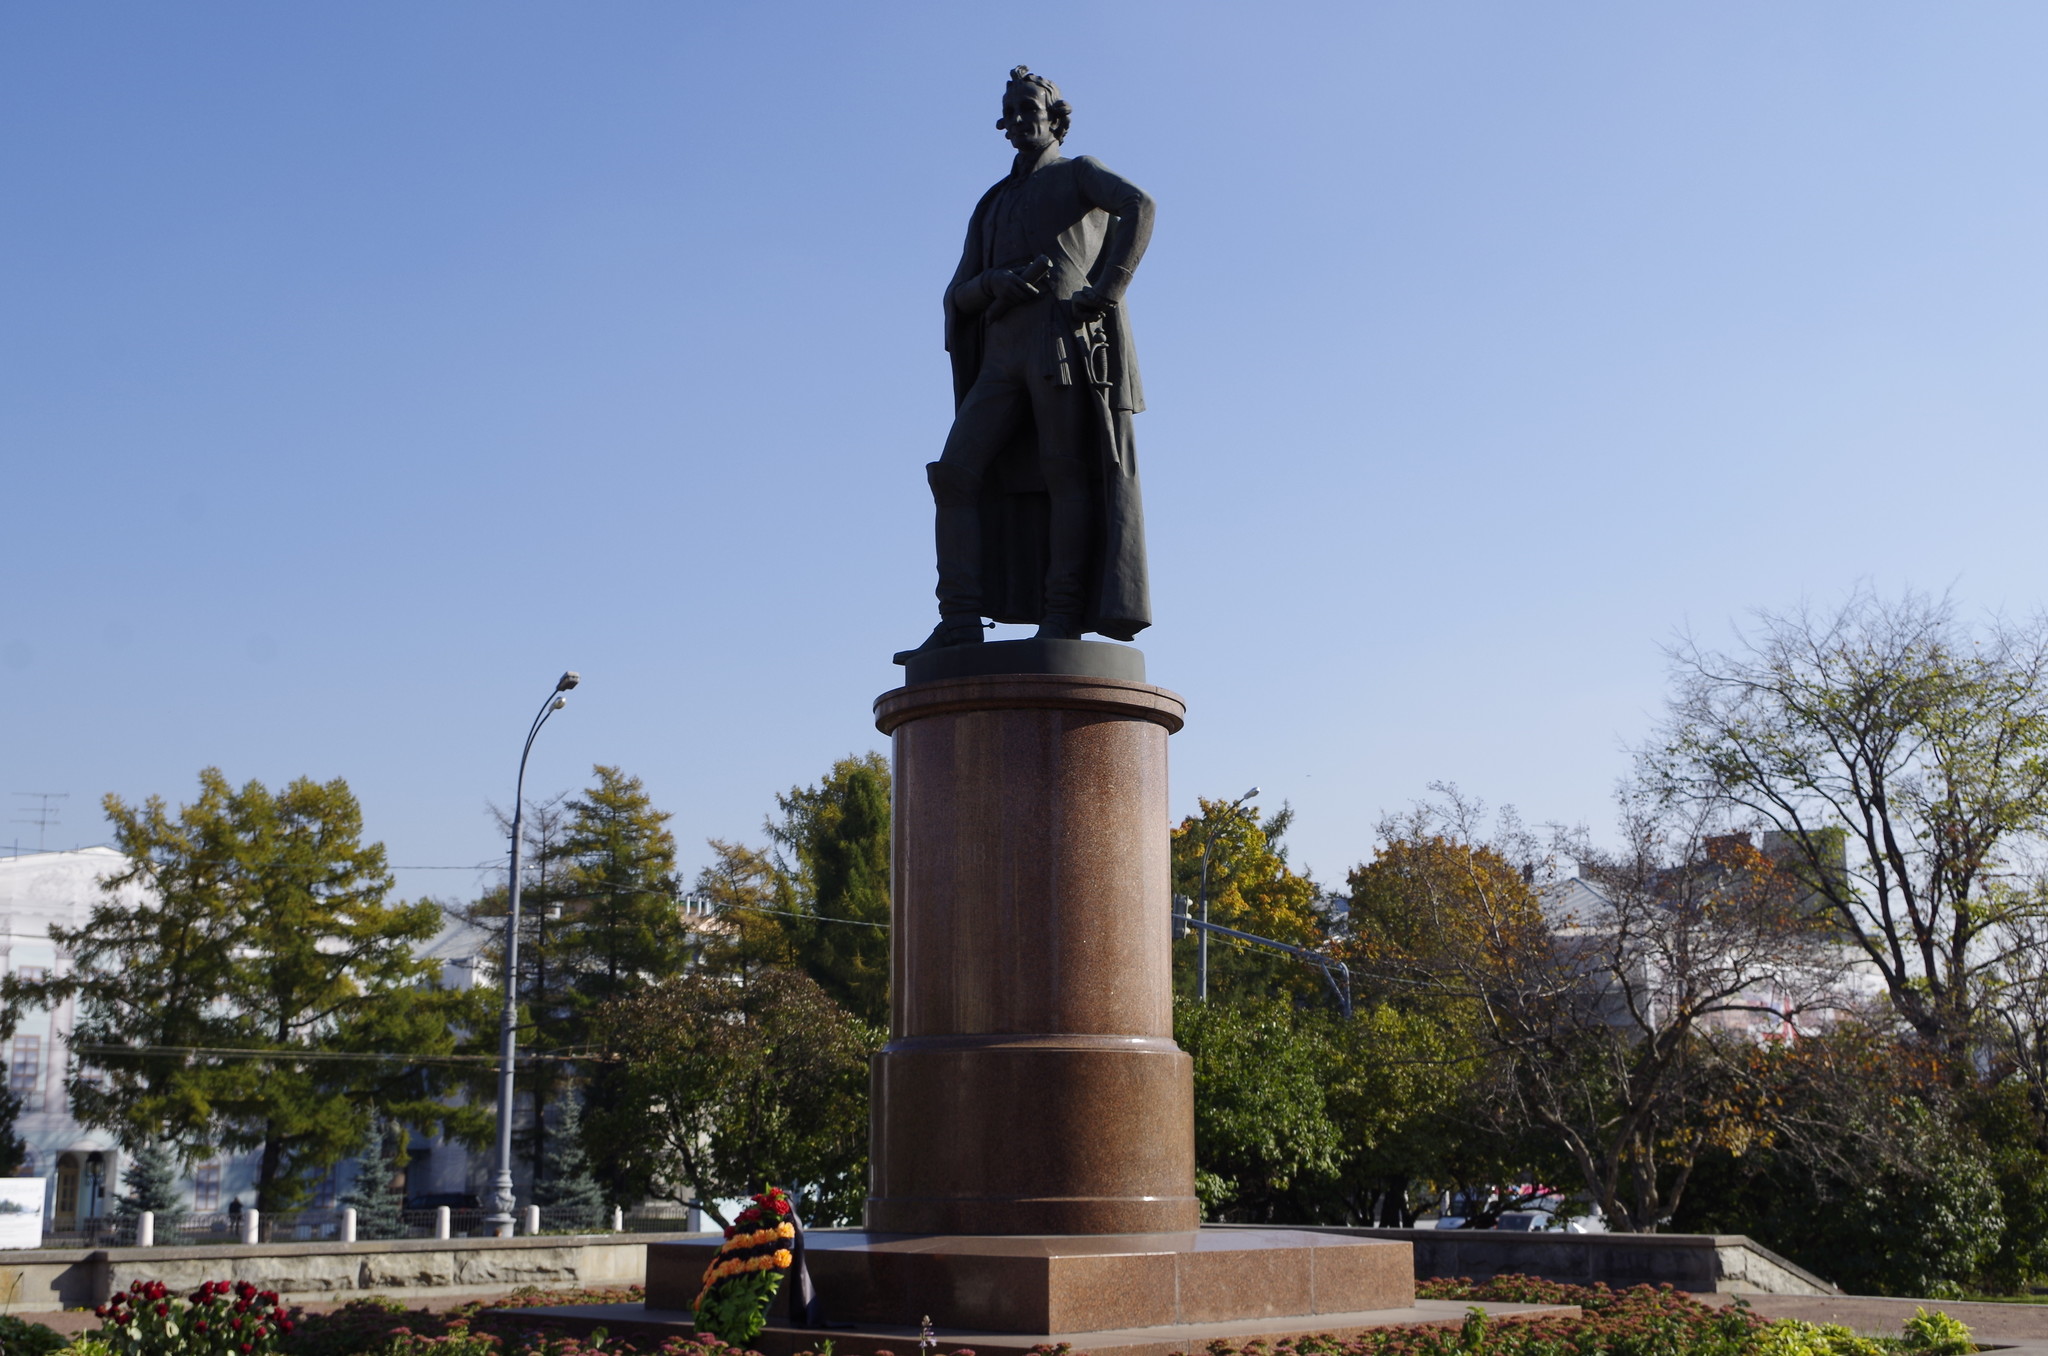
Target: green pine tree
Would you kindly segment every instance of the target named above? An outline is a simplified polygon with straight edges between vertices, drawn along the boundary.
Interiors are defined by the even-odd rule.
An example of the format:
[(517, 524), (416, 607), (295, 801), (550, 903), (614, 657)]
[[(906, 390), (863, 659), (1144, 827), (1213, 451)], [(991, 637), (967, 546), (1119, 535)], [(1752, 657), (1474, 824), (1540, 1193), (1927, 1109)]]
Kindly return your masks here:
[(872, 753), (838, 760), (819, 786), (795, 788), (777, 798), (784, 819), (766, 826), (778, 850), (777, 866), (793, 882), (798, 918), (782, 919), (796, 962), (837, 1002), (868, 1023), (883, 1027), (888, 1022), (891, 796), (890, 773), (883, 755)]
[(403, 1195), (396, 1182), (402, 1165), (397, 1144), (403, 1133), (379, 1126), (373, 1129), (357, 1156), (356, 1176), (347, 1190), (339, 1196), (338, 1205), (352, 1207), (357, 1211), (357, 1237), (360, 1241), (404, 1238), (407, 1231), (402, 1215)]
[[(237, 789), (216, 769), (204, 770), (199, 800), (172, 811), (156, 796), (135, 808), (110, 795), (103, 803), (128, 867), (105, 882), (108, 895), (81, 928), (51, 928), (52, 939), (75, 956), (70, 972), (40, 981), (8, 980), (2, 988), (10, 1011), (77, 1002), (73, 1051), (101, 1047), (73, 1060), (67, 1087), (76, 1119), (131, 1141), (165, 1132), (174, 1144), (260, 1151), (256, 1204), (267, 1212), (292, 1209), (361, 1140), (374, 1113), (474, 1134), (488, 1121), (488, 1108), (443, 1098), (454, 1077), (423, 1057), (453, 1052), (462, 1030), (488, 1028), (488, 995), (437, 988), (438, 964), (416, 954), (442, 923), (434, 902), (394, 903), (382, 845), (361, 842), (362, 811), (345, 782), (298, 779), (275, 794), (255, 780)], [(275, 1051), (275, 1058), (186, 1057), (178, 1048)], [(302, 1058), (330, 1052), (371, 1055), (401, 1051), (406, 1057), (340, 1061)]]
[[(595, 783), (567, 804), (568, 821), (548, 862), (547, 898), (560, 907), (547, 935), (551, 969), (548, 985), (521, 995), (535, 1050), (588, 1044), (591, 1018), (601, 1005), (635, 994), (649, 984), (682, 972), (691, 957), (677, 894), (675, 839), (665, 826), (670, 816), (654, 807), (640, 780), (613, 766), (596, 765)], [(551, 1140), (545, 1102), (549, 1089), (543, 1082), (535, 1085), (542, 1098), (531, 1132), (533, 1159), (545, 1168)], [(600, 1100), (606, 1097), (615, 1072), (601, 1066), (594, 1071), (587, 1095)], [(607, 1174), (605, 1183), (615, 1197), (622, 1186)]]
[(131, 1220), (146, 1211), (154, 1213), (158, 1230), (167, 1230), (182, 1212), (183, 1198), (179, 1187), (180, 1175), (176, 1154), (159, 1140), (150, 1140), (134, 1155), (121, 1176), (127, 1191), (115, 1203), (115, 1216)]
[(582, 1140), (579, 1098), (572, 1093), (559, 1099), (557, 1122), (547, 1144), (542, 1174), (533, 1192), (533, 1201), (540, 1208), (543, 1229), (589, 1230), (598, 1226), (606, 1204), (602, 1190), (590, 1170)]
[(569, 804), (571, 818), (558, 850), (566, 869), (552, 883), (562, 900), (562, 917), (551, 941), (556, 963), (567, 975), (577, 1013), (571, 1023), (574, 1039), (582, 1039), (582, 1014), (595, 1005), (635, 993), (648, 982), (681, 973), (690, 959), (676, 891), (676, 843), (665, 825), (670, 816), (653, 806), (640, 780), (612, 766), (594, 766), (597, 782)]

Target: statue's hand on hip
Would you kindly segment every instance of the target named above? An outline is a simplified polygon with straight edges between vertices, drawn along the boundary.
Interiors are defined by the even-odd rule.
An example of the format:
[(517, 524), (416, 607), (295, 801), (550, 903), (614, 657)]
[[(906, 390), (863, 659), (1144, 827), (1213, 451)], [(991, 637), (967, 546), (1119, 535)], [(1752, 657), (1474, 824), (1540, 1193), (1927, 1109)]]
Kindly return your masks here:
[(1074, 293), (1068, 301), (1076, 315), (1083, 320), (1094, 320), (1118, 304), (1116, 298), (1108, 296), (1095, 286), (1090, 285)]

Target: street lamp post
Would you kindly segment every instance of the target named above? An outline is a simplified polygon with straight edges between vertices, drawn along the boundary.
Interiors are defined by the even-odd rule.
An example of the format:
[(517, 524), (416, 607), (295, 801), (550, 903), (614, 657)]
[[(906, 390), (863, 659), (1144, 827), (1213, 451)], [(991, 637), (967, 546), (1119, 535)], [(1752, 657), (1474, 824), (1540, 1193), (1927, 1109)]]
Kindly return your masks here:
[(530, 750), (539, 731), (552, 714), (566, 705), (565, 693), (577, 686), (581, 678), (575, 671), (564, 672), (530, 727), (521, 756), (516, 784), (510, 848), (508, 925), (505, 943), (497, 1111), (497, 1149), (495, 1182), (492, 1197), (493, 1213), (485, 1219), (499, 1237), (511, 1237), (515, 1230), (515, 1198), (512, 1167), (512, 1133), (516, 1039), (516, 999), (521, 883), (520, 871), (524, 774)]
[[(1203, 847), (1200, 892), (1199, 914), (1201, 925), (1198, 946), (1198, 1000), (1206, 1002), (1208, 996), (1209, 952), (1209, 923), (1207, 894), (1209, 877), (1210, 849), (1217, 826), (1210, 822), (1206, 827)], [(1228, 810), (1234, 814), (1260, 793), (1260, 787), (1254, 786), (1230, 804)]]

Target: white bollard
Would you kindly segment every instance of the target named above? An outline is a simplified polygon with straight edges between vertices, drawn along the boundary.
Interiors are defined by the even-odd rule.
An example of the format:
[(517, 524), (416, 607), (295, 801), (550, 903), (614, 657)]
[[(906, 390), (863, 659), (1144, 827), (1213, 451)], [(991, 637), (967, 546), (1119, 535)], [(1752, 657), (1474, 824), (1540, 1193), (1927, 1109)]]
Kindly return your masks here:
[(340, 1241), (344, 1243), (353, 1243), (357, 1241), (357, 1211), (355, 1207), (342, 1207), (340, 1214)]
[(434, 1237), (439, 1240), (445, 1240), (451, 1238), (451, 1207), (443, 1206), (436, 1207)]
[(154, 1247), (154, 1211), (141, 1211), (137, 1218), (134, 1247)]
[(260, 1212), (256, 1207), (250, 1207), (244, 1211), (242, 1223), (242, 1245), (253, 1246), (259, 1242)]
[(540, 1208), (536, 1205), (529, 1204), (525, 1209), (525, 1231), (528, 1236), (537, 1236), (540, 1232)]
[(615, 1233), (624, 1232), (624, 1215), (622, 1207), (615, 1206), (612, 1216), (611, 1231)]

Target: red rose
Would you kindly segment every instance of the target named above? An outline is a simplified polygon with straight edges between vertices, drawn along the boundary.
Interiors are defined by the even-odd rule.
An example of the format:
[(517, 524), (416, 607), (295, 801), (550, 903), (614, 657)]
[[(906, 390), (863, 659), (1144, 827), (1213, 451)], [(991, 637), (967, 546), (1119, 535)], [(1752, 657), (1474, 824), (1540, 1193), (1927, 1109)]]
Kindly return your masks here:
[(791, 1207), (786, 1199), (778, 1199), (775, 1203), (775, 1207), (778, 1214), (783, 1215), (787, 1215), (791, 1213)]
[(279, 1320), (279, 1327), (281, 1332), (288, 1335), (294, 1330), (294, 1326), (293, 1321), (287, 1318)]
[(238, 1317), (232, 1320), (231, 1326), (235, 1331), (240, 1331), (244, 1325), (242, 1318)]
[(243, 1353), (250, 1353), (253, 1349), (251, 1344), (246, 1342), (239, 1345), (239, 1350)]
[(168, 1306), (160, 1303), (155, 1306), (155, 1315), (161, 1318), (168, 1315)]
[(195, 1330), (199, 1332), (205, 1332), (209, 1326), (206, 1320), (200, 1319), (195, 1322)]

